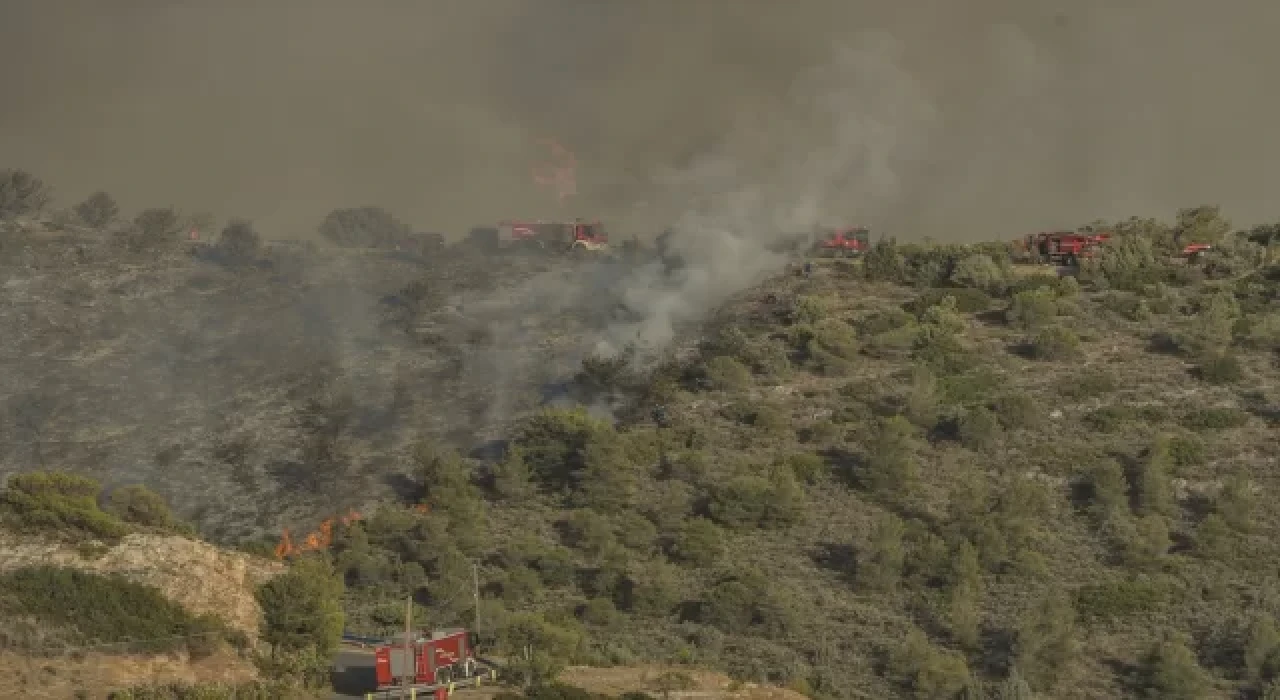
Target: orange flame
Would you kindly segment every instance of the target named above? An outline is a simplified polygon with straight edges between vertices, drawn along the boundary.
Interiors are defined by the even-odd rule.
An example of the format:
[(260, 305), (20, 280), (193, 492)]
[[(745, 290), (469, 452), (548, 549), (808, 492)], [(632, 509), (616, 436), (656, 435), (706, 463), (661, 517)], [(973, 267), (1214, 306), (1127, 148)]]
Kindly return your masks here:
[(556, 141), (551, 139), (543, 139), (538, 142), (551, 150), (552, 162), (539, 166), (534, 166), (532, 173), (533, 180), (536, 184), (551, 186), (556, 190), (559, 202), (563, 202), (566, 197), (577, 194), (576, 183), (576, 158), (573, 153)]
[[(301, 545), (295, 545), (288, 529), (283, 529), (281, 539), (274, 552), (277, 559), (283, 559), (295, 556), (304, 552), (325, 550), (331, 546), (333, 541), (333, 527), (335, 520), (345, 527), (349, 527), (356, 522), (363, 520), (363, 515), (354, 509), (349, 509), (347, 514), (337, 517), (330, 517), (321, 522), (318, 530), (308, 533), (303, 540)], [(429, 512), (429, 506), (425, 504), (418, 504), (411, 507), (416, 513), (424, 514)]]
[(293, 554), (296, 551), (292, 542), (288, 528), (283, 530), (281, 540), (275, 550), (275, 555), (277, 559), (282, 559)]

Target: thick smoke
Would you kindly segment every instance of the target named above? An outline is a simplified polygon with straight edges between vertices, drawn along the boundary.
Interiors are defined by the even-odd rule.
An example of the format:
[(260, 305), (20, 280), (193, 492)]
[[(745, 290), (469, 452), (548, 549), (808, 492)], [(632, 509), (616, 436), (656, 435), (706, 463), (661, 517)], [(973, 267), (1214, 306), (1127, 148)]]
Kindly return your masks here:
[[(857, 214), (864, 222), (902, 235), (947, 240), (1010, 234), (1102, 216), (1165, 215), (1178, 206), (1211, 201), (1252, 222), (1280, 214), (1272, 196), (1280, 141), (1270, 138), (1280, 99), (1264, 87), (1280, 53), (1268, 30), (1280, 23), (1280, 6), (1262, 3), (1031, 1), (744, 0), (604, 2), (589, 0), (439, 0), (371, 6), (339, 0), (282, 0), (253, 6), (147, 0), (105, 4), (88, 0), (14, 0), (0, 8), (0, 93), (0, 155), (5, 165), (30, 168), (57, 185), (67, 203), (101, 187), (116, 193), (127, 210), (165, 204), (255, 219), (270, 237), (309, 236), (328, 209), (370, 203), (386, 206), (417, 226), (457, 236), (473, 226), (512, 216), (603, 217), (625, 235), (653, 236), (684, 212), (651, 187), (666, 168), (686, 169), (715, 149), (735, 124), (792, 110), (788, 88), (805, 69), (826, 63), (830, 48), (868, 30), (886, 32), (901, 43), (900, 68), (924, 91), (937, 112), (937, 130), (920, 162), (899, 172), (897, 206)], [(580, 196), (563, 205), (528, 177), (542, 137), (558, 139), (578, 153)], [(735, 150), (745, 178), (777, 181), (768, 161), (753, 161)]]
[(639, 268), (620, 281), (623, 304), (642, 315), (639, 320), (611, 326), (605, 350), (633, 342), (643, 347), (661, 347), (672, 340), (677, 327), (720, 305), (731, 295), (777, 272), (787, 257), (770, 252), (771, 244), (821, 225), (838, 225), (888, 209), (903, 195), (899, 171), (923, 156), (938, 114), (926, 93), (901, 64), (902, 45), (884, 33), (867, 33), (833, 49), (829, 60), (801, 74), (784, 94), (783, 109), (774, 114), (745, 116), (714, 150), (696, 160), (688, 170), (663, 176), (669, 196), (690, 206), (675, 219), (672, 250), (685, 264), (670, 274), (659, 261)]

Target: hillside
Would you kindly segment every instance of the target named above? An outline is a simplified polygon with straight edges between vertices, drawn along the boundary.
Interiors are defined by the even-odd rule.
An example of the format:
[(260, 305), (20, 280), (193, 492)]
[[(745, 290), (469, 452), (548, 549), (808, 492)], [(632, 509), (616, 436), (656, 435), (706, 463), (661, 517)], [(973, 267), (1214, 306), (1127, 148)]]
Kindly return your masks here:
[(0, 492), (0, 663), (12, 691), (29, 698), (102, 697), (109, 692), (148, 682), (253, 683), (260, 676), (251, 654), (271, 628), (263, 628), (264, 608), (259, 601), (260, 588), (278, 578), (286, 568), (277, 562), (223, 550), (192, 538), (155, 493), (136, 485), (115, 490), (104, 503), (100, 487), (90, 479), (63, 474), (27, 473), (12, 477)]
[[(7, 473), (53, 464), (118, 484), (139, 481), (163, 494), (210, 539), (264, 551), (285, 525), (299, 532), (355, 508), (304, 566), (332, 566), (344, 581), (346, 627), (370, 635), (399, 629), (406, 595), (417, 601), (416, 620), (476, 627), (483, 646), (506, 656), (528, 648), (511, 677), (545, 681), (566, 665), (686, 664), (819, 697), (1163, 697), (1234, 697), (1271, 691), (1280, 668), (1276, 475), (1280, 413), (1280, 302), (1274, 226), (1237, 231), (1214, 207), (1180, 210), (1174, 221), (1122, 220), (1100, 257), (1061, 277), (1049, 266), (1011, 265), (1008, 245), (908, 245), (882, 239), (862, 260), (819, 261), (809, 278), (748, 240), (728, 263), (698, 259), (695, 244), (588, 259), (487, 252), (481, 240), (467, 240), (423, 256), (339, 248), (292, 252), (253, 245), (236, 258), (241, 231), (230, 225), (216, 246), (186, 250), (172, 240), (131, 249), (146, 221), (79, 242), (90, 262), (59, 261), (74, 245), (45, 230), (22, 233), (21, 246), (7, 245), (4, 326), (12, 360)], [(671, 322), (675, 337), (655, 354), (591, 352), (624, 331)], [(1188, 261), (1177, 254), (1188, 241), (1214, 242), (1211, 252)], [(472, 605), (473, 564), (482, 596), (478, 619)]]
[[(410, 443), (426, 435), (469, 447), (501, 434), (511, 419), (541, 402), (580, 361), (585, 327), (608, 313), (608, 295), (560, 298), (558, 286), (583, 265), (529, 257), (492, 257), (464, 248), (430, 258), (384, 250), (335, 250), (266, 243), (249, 263), (228, 265), (206, 247), (173, 243), (135, 250), (114, 235), (34, 220), (0, 244), (0, 361), (11, 379), (0, 391), (8, 419), (0, 427), (0, 475), (44, 465), (78, 469), (108, 485), (144, 481), (210, 537), (225, 543), (276, 537), (282, 526), (308, 526), (328, 514), (366, 506), (394, 492)], [(610, 275), (607, 265), (591, 264), (593, 277)]]
[[(353, 624), (395, 629), (394, 591), (417, 591), (430, 619), (468, 621), (468, 561), (482, 561), (481, 633), (501, 646), (534, 639), (533, 668), (569, 658), (598, 665), (656, 658), (724, 669), (739, 677), (785, 684), (820, 697), (953, 697), (981, 686), (993, 698), (1026, 685), (1047, 697), (1229, 697), (1265, 687), (1276, 671), (1275, 526), (1277, 391), (1277, 269), (1245, 232), (1230, 235), (1212, 208), (1180, 212), (1178, 223), (1120, 221), (1117, 240), (1075, 276), (1057, 277), (1052, 268), (1012, 267), (1005, 246), (877, 246), (863, 261), (820, 264), (812, 278), (784, 275), (737, 295), (712, 318), (698, 356), (637, 374), (601, 358), (586, 363), (581, 388), (630, 396), (636, 409), (614, 424), (567, 408), (546, 410), (523, 421), (502, 460), (476, 463), (439, 448), (419, 453), (420, 495), (435, 517), (379, 513), (335, 539), (336, 562), (347, 572)], [(1215, 253), (1189, 261), (1178, 258), (1179, 240), (1214, 239)], [(1249, 234), (1266, 242), (1271, 228)]]

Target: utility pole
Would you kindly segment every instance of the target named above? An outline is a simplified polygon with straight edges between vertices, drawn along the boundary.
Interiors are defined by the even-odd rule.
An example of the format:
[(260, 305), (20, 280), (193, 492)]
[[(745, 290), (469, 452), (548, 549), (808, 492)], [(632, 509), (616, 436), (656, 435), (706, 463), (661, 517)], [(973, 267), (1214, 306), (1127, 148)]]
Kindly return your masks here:
[(478, 566), (474, 561), (472, 566), (473, 572), (473, 587), (474, 609), (474, 620), (473, 624), (475, 631), (476, 640), (479, 642), (481, 625), (480, 598), (480, 594), (478, 574)]
[(407, 599), (406, 604), (405, 629), (405, 647), (404, 651), (407, 665), (407, 673), (403, 678), (403, 689), (402, 698), (408, 698), (410, 694), (409, 689), (410, 685), (416, 678), (416, 656), (413, 652), (412, 645), (412, 612), (413, 598), (411, 594)]

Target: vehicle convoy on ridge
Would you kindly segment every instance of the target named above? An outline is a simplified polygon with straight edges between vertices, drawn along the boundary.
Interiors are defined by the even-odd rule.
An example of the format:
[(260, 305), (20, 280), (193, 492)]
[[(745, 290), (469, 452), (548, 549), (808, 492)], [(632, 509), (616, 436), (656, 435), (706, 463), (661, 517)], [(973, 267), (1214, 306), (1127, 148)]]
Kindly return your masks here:
[[(1014, 257), (1017, 262), (1036, 264), (1054, 264), (1070, 267), (1077, 267), (1081, 261), (1095, 258), (1112, 239), (1112, 232), (1096, 231), (1090, 226), (1076, 231), (1055, 231), (1030, 234), (1014, 241), (1015, 252)], [(1196, 260), (1212, 249), (1212, 244), (1194, 242), (1181, 247), (1177, 257), (1192, 261)]]
[(524, 243), (547, 249), (561, 251), (602, 251), (608, 249), (608, 235), (602, 222), (576, 219), (571, 222), (535, 220), (506, 220), (498, 223), (499, 241), (504, 245)]

